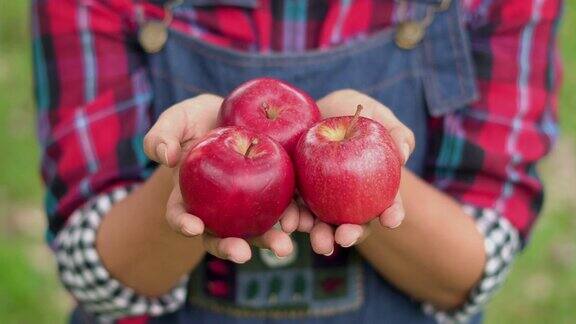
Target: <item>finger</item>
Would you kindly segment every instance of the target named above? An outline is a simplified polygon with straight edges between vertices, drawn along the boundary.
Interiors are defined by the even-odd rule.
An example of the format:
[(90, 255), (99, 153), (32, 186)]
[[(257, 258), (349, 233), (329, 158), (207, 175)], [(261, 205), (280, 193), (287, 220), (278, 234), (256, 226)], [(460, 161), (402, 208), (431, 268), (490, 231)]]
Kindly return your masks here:
[(314, 225), (314, 217), (310, 211), (306, 206), (301, 205), (300, 207), (299, 205), (299, 217), (298, 230), (299, 232), (310, 233)]
[(413, 132), (399, 120), (390, 108), (389, 108), (375, 100), (371, 103), (375, 105), (373, 112), (373, 119), (379, 122), (388, 130), (396, 145), (403, 159), (403, 163), (406, 163), (410, 155), (413, 151), (415, 147), (415, 137)]
[(287, 233), (291, 233), (295, 231), (298, 227), (299, 223), (299, 208), (295, 202), (291, 202), (290, 204), (284, 212), (280, 219), (280, 224), (283, 231)]
[(310, 233), (310, 238), (311, 244), (313, 249), (316, 253), (324, 255), (329, 256), (334, 252), (334, 237), (333, 230), (330, 225), (320, 221), (317, 221), (313, 227)]
[(318, 100), (317, 104), (321, 110), (324, 118), (345, 115), (353, 115), (358, 105), (362, 105), (364, 109), (361, 111), (361, 116), (367, 117), (377, 121), (384, 125), (387, 129), (391, 126), (400, 122), (392, 111), (387, 107), (375, 99), (363, 93), (350, 89), (344, 89), (340, 90), (337, 90)]
[[(367, 108), (365, 99), (369, 97), (355, 90), (349, 89), (341, 89), (330, 93), (316, 102), (321, 112), (323, 118), (327, 118), (345, 115), (353, 115), (356, 110), (357, 105), (360, 104)], [(361, 112), (361, 116), (365, 116), (368, 114), (368, 110), (366, 109)]]
[(394, 201), (390, 207), (384, 211), (384, 212), (379, 218), (381, 225), (388, 228), (392, 229), (398, 227), (403, 221), (405, 216), (405, 212), (400, 194), (398, 193), (394, 200)]
[(189, 137), (196, 138), (200, 137), (217, 126), (218, 122), (218, 114), (223, 101), (222, 97), (210, 93), (206, 93), (184, 101), (181, 104), (186, 107), (182, 110), (186, 113), (186, 118), (189, 122), (190, 128), (189, 130), (192, 135)]
[(361, 239), (364, 235), (366, 231), (367, 226), (354, 224), (343, 224), (338, 226), (335, 232), (335, 242), (345, 248), (350, 247), (360, 242)]
[(172, 167), (178, 164), (182, 154), (182, 144), (194, 142), (192, 140), (197, 139), (216, 126), (216, 121), (219, 108), (222, 102), (222, 98), (218, 96), (210, 94), (204, 94), (182, 101), (172, 106), (162, 113), (151, 129), (146, 135), (144, 139), (144, 150), (148, 157), (157, 162)]
[(287, 256), (291, 254), (293, 250), (293, 246), (292, 241), (290, 237), (287, 233), (275, 229), (271, 229), (262, 235), (258, 237), (249, 240), (249, 242), (258, 247), (268, 249), (272, 251), (275, 255), (279, 257), (283, 257)]
[(219, 238), (209, 234), (204, 234), (204, 246), (207, 252), (219, 258), (231, 261), (240, 264), (244, 263), (250, 260), (251, 256), (251, 250), (249, 244), (244, 239), (231, 237), (227, 238)]
[(161, 164), (173, 167), (179, 162), (181, 149), (180, 144), (185, 133), (186, 127), (186, 122), (184, 110), (181, 103), (171, 107), (162, 113), (156, 122), (146, 135), (144, 139), (144, 151), (149, 158)]
[(190, 237), (202, 234), (204, 231), (204, 223), (197, 217), (186, 212), (183, 202), (182, 203), (180, 191), (177, 187), (171, 194), (167, 202), (166, 219), (170, 227), (175, 231), (185, 236)]
[(349, 89), (343, 89), (331, 93), (318, 101), (318, 105), (322, 112), (324, 118), (340, 115), (344, 112), (348, 115), (352, 115), (356, 106), (360, 103), (364, 108), (361, 115), (372, 119), (380, 123), (390, 132), (405, 163), (415, 146), (415, 140), (413, 132), (398, 119), (391, 109), (373, 98), (357, 91)]
[(413, 132), (402, 124), (399, 124), (388, 130), (395, 143), (396, 147), (399, 151), (403, 159), (402, 163), (405, 164), (408, 160), (415, 147), (415, 138)]

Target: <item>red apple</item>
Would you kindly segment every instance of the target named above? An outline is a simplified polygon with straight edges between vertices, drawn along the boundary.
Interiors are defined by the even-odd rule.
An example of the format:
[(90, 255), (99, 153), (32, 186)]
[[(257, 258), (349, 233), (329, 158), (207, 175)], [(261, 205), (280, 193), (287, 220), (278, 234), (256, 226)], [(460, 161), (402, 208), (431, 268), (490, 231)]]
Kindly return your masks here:
[(179, 181), (183, 199), (188, 212), (202, 219), (207, 229), (219, 237), (250, 237), (262, 234), (271, 228), (278, 220), (291, 201), (295, 185), (294, 171), (289, 157), (282, 146), (269, 137), (241, 127), (225, 127), (214, 130), (190, 151), (180, 168)]
[(280, 80), (269, 78), (260, 78), (246, 82), (237, 88), (223, 101), (220, 111), (220, 123), (224, 126), (242, 126), (267, 135), (279, 142), (291, 156), (300, 136), (315, 123), (320, 120), (320, 112), (314, 100), (303, 91)]
[(362, 106), (359, 106), (355, 116), (348, 116), (329, 118), (317, 123), (300, 138), (294, 153), (294, 159), (299, 193), (313, 213), (324, 222), (337, 225), (346, 223), (363, 224), (378, 216), (392, 204), (399, 188), (401, 168), (401, 158), (389, 133), (381, 124), (370, 119), (358, 116)]

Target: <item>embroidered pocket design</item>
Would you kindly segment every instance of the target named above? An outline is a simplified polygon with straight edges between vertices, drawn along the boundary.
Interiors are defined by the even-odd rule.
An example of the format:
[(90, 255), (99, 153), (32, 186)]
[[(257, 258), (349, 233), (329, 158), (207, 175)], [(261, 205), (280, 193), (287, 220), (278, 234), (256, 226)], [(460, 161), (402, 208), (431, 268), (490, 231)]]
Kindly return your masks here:
[(255, 250), (251, 261), (243, 265), (237, 265), (208, 255), (202, 265), (193, 273), (190, 283), (190, 302), (194, 305), (210, 308), (218, 312), (228, 313), (238, 316), (269, 316), (273, 317), (323, 315), (330, 315), (356, 309), (361, 305), (363, 293), (361, 263), (353, 249), (336, 249), (330, 257), (321, 256), (314, 253), (306, 236), (299, 233), (294, 235), (295, 251), (293, 255), (279, 260), (271, 252)]

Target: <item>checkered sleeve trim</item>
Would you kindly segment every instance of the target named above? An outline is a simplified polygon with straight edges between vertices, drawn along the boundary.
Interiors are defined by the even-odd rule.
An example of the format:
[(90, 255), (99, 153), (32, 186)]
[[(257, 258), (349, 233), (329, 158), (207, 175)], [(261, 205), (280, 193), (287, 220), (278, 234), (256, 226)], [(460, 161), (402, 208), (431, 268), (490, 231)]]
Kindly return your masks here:
[(154, 298), (139, 295), (133, 290), (112, 277), (102, 263), (95, 247), (96, 232), (104, 215), (111, 209), (112, 205), (125, 198), (133, 187), (123, 187), (101, 195), (92, 200), (83, 207), (75, 211), (66, 226), (61, 231), (55, 241), (55, 249), (60, 279), (67, 289), (81, 305), (84, 310), (94, 315), (102, 322), (108, 322), (114, 319), (129, 316), (146, 315), (157, 316), (175, 311), (185, 302), (187, 278), (183, 278), (181, 282), (167, 294)]
[(521, 247), (518, 231), (509, 223), (507, 219), (491, 209), (483, 209), (470, 206), (464, 206), (464, 211), (469, 215), (473, 216), (475, 220), (477, 228), (484, 237), (484, 244), (486, 256), (486, 261), (482, 278), (470, 292), (465, 303), (457, 309), (449, 312), (436, 310), (432, 305), (427, 303), (423, 304), (424, 312), (435, 317), (437, 323), (465, 323), (469, 321), (471, 317), (481, 311), (483, 307), (493, 296), (498, 290), (505, 280), (510, 270), (516, 255)]

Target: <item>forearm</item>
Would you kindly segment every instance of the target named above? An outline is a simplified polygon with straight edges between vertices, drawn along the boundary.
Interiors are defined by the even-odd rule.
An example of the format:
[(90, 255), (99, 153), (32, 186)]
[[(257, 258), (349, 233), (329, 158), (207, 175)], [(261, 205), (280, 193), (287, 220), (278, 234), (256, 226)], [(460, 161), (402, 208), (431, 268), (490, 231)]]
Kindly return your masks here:
[(451, 198), (431, 186), (407, 170), (403, 170), (400, 190), (406, 213), (406, 218), (400, 227), (393, 230), (385, 229), (375, 221), (371, 224), (371, 234), (358, 246), (358, 250), (374, 267), (380, 274), (400, 289), (416, 299), (429, 302), (442, 309), (454, 308), (460, 304), (468, 292), (481, 277), (485, 260), (483, 237), (476, 228), (472, 218), (463, 213), (460, 205)]
[(112, 276), (141, 294), (149, 296), (157, 296), (167, 292), (188, 272), (195, 267), (204, 255), (204, 251), (201, 237), (187, 238), (173, 231), (168, 225), (165, 219), (167, 201), (173, 185), (172, 174), (170, 170), (164, 167), (159, 167), (147, 181), (125, 199), (115, 205), (103, 219), (98, 231), (96, 244), (97, 250), (105, 266)]

